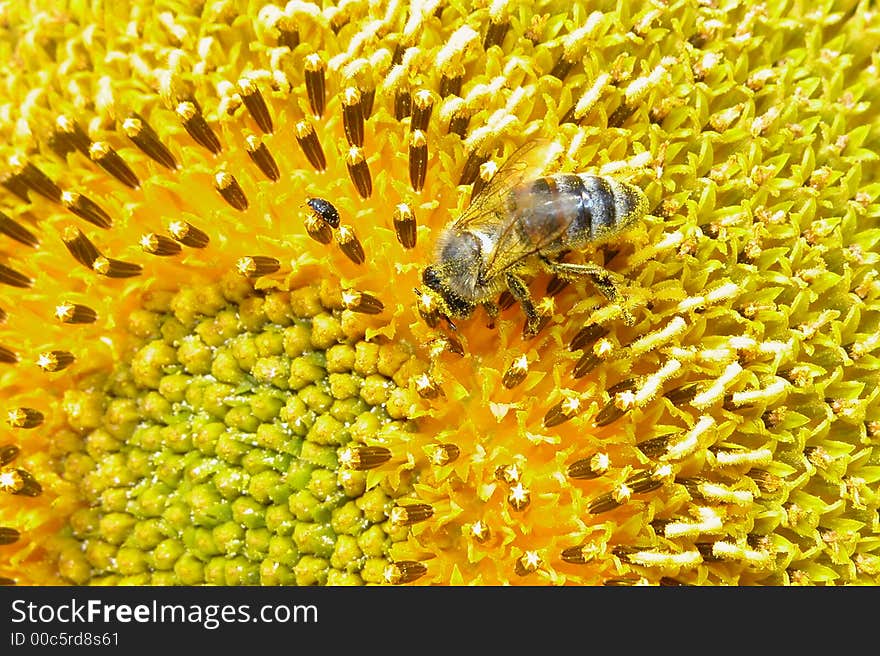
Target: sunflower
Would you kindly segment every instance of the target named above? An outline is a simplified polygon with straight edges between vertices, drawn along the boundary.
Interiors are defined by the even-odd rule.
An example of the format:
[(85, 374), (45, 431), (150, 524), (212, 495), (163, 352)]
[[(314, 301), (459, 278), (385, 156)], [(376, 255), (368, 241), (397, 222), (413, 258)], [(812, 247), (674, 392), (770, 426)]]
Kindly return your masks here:
[[(877, 583), (880, 572), (878, 359), (878, 71), (880, 16), (869, 2), (731, 2), (569, 3), (344, 1), (324, 6), (294, 0), (282, 6), (249, 2), (6, 3), (0, 11), (0, 59), (6, 62), (0, 120), (4, 166), (0, 178), (0, 377), (6, 421), (0, 445), (0, 578), (15, 584), (607, 584), (792, 584)], [(450, 320), (421, 278), (442, 228), (491, 191), (492, 177), (519, 146), (540, 140), (557, 143), (560, 155), (547, 171), (590, 174), (639, 188), (649, 203), (643, 217), (610, 241), (565, 255), (567, 262), (600, 265), (622, 278), (621, 294), (609, 302), (590, 280), (564, 280), (539, 271), (527, 281), (540, 321), (534, 336), (511, 293), (499, 294), (500, 315)], [(508, 220), (501, 198), (487, 198), (500, 220)]]

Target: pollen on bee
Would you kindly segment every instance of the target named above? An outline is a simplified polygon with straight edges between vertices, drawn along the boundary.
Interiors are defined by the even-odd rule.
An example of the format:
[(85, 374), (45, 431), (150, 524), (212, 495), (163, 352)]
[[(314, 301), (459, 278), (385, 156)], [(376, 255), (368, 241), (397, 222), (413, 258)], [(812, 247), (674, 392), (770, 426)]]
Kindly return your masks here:
[(363, 147), (364, 139), (364, 117), (361, 93), (356, 87), (347, 87), (342, 94), (343, 124), (345, 136), (350, 146)]
[(245, 140), (246, 150), (250, 158), (265, 176), (274, 183), (280, 179), (280, 171), (276, 161), (266, 145), (262, 140), (255, 135), (248, 135)]
[(7, 414), (7, 422), (12, 428), (23, 429), (31, 429), (37, 427), (43, 423), (44, 419), (44, 415), (38, 410), (32, 408), (22, 407), (9, 410)]
[(325, 105), (325, 66), (320, 56), (316, 52), (305, 57), (304, 68), (305, 66), (305, 84), (310, 107), (315, 118), (323, 117)]
[(205, 248), (209, 242), (209, 238), (207, 234), (200, 229), (185, 221), (179, 220), (174, 220), (169, 222), (168, 227), (169, 234), (176, 240), (186, 246), (193, 248)]
[(336, 236), (337, 242), (341, 250), (350, 260), (356, 264), (363, 264), (365, 260), (365, 254), (361, 243), (350, 226), (346, 225), (341, 225), (338, 230)]
[(60, 350), (52, 350), (40, 353), (37, 358), (36, 363), (43, 371), (52, 373), (64, 370), (72, 364), (75, 360), (74, 355), (69, 352)]
[(410, 583), (415, 581), (427, 573), (427, 567), (423, 564), (417, 561), (398, 561), (388, 565), (384, 571), (384, 582), (395, 585)]
[(482, 544), (488, 541), (492, 535), (489, 526), (482, 520), (477, 520), (468, 527), (468, 533), (475, 541)]
[(99, 141), (91, 144), (89, 151), (89, 157), (108, 173), (120, 182), (129, 187), (135, 189), (140, 188), (140, 182), (136, 175), (117, 152), (106, 142)]
[(543, 422), (544, 427), (549, 428), (557, 426), (569, 420), (578, 414), (581, 408), (581, 402), (579, 398), (575, 396), (567, 396), (551, 408), (545, 415)]
[(70, 212), (96, 226), (103, 229), (109, 228), (112, 224), (112, 220), (108, 214), (98, 205), (82, 194), (66, 191), (62, 193), (61, 202)]
[(400, 203), (395, 208), (393, 215), (393, 222), (397, 238), (403, 247), (409, 249), (415, 247), (417, 238), (417, 228), (415, 216), (411, 207), (405, 203)]
[[(32, 163), (21, 158), (17, 154), (9, 158), (9, 162), (18, 178), (27, 188), (32, 190), (47, 199), (56, 203), (60, 203), (62, 192), (55, 182)], [(27, 193), (22, 200), (27, 200)]]
[(30, 278), (6, 265), (0, 263), (0, 282), (7, 285), (18, 288), (28, 288), (34, 283)]
[(264, 256), (246, 256), (238, 259), (236, 265), (236, 269), (239, 274), (248, 278), (256, 278), (272, 274), (281, 269), (281, 262), (275, 258)]
[(21, 538), (21, 533), (16, 529), (9, 527), (0, 527), (0, 545), (8, 545), (16, 542)]
[(163, 257), (178, 255), (182, 249), (180, 243), (169, 237), (155, 233), (146, 233), (140, 237), (139, 243), (143, 251), (147, 253)]
[(541, 559), (537, 551), (530, 551), (525, 552), (522, 556), (519, 557), (515, 563), (514, 571), (519, 576), (525, 576), (535, 572), (541, 564)]
[(414, 191), (419, 192), (423, 189), (427, 170), (428, 154), (427, 140), (425, 134), (420, 130), (415, 130), (410, 134), (409, 145), (409, 172), (411, 185)]
[(304, 120), (296, 122), (294, 129), (297, 141), (301, 149), (312, 166), (319, 172), (323, 172), (326, 168), (326, 159), (320, 142), (312, 124)]
[(397, 505), (391, 509), (389, 517), (392, 524), (398, 526), (408, 526), (425, 521), (432, 517), (434, 513), (433, 507), (429, 504), (419, 503), (420, 504)]
[(55, 121), (55, 128), (50, 142), (50, 146), (63, 160), (67, 154), (75, 150), (88, 157), (88, 152), (91, 141), (87, 134), (77, 122), (68, 116), (64, 115), (59, 115)]
[(342, 291), (342, 303), (344, 308), (356, 312), (367, 314), (379, 314), (384, 310), (384, 306), (380, 300), (368, 293), (350, 289)]
[(589, 480), (597, 478), (605, 474), (608, 470), (610, 466), (610, 459), (607, 453), (599, 452), (587, 458), (581, 459), (570, 464), (567, 469), (567, 475), (572, 478), (582, 480)]
[(111, 278), (127, 278), (140, 275), (142, 271), (142, 267), (135, 263), (131, 263), (109, 258), (102, 255), (95, 259), (91, 266), (92, 270), (101, 275)]
[(460, 450), (457, 445), (450, 443), (445, 443), (443, 444), (435, 445), (432, 450), (430, 456), (431, 463), (437, 466), (443, 466), (455, 461), (460, 455)]
[(35, 248), (39, 245), (39, 239), (20, 224), (7, 216), (2, 212), (0, 212), (0, 234), (4, 234), (16, 241), (24, 245)]
[(0, 470), (0, 491), (17, 495), (33, 497), (39, 496), (42, 492), (42, 488), (30, 472), (20, 468), (4, 468)]
[(362, 148), (353, 145), (348, 151), (346, 155), (346, 164), (351, 179), (361, 198), (366, 199), (370, 197), (372, 192), (372, 181), (370, 171)]
[(412, 113), (410, 127), (411, 131), (426, 131), (428, 127), (434, 104), (434, 95), (429, 89), (420, 89), (413, 94), (412, 99)]
[(190, 101), (185, 101), (178, 104), (174, 111), (181, 120), (185, 130), (197, 143), (208, 150), (215, 155), (219, 154), (222, 150), (222, 146), (220, 140), (205, 119), (195, 104)]
[(161, 141), (154, 129), (138, 114), (134, 113), (123, 121), (122, 130), (142, 152), (159, 164), (170, 170), (178, 169), (178, 164), (172, 153)]
[(415, 379), (414, 383), (416, 391), (422, 398), (429, 399), (436, 399), (442, 394), (442, 390), (428, 374), (424, 373)]
[(229, 205), (238, 210), (243, 211), (247, 209), (249, 204), (242, 188), (234, 176), (224, 171), (218, 171), (214, 177), (214, 182), (215, 188)]
[(383, 464), (391, 459), (392, 454), (390, 450), (384, 447), (359, 445), (345, 448), (340, 454), (339, 459), (340, 465), (345, 468), (358, 471), (373, 469)]
[(71, 324), (83, 324), (94, 323), (97, 319), (97, 313), (91, 308), (84, 305), (66, 302), (63, 302), (55, 307), (54, 315), (56, 319), (62, 323)]
[(524, 381), (528, 373), (528, 358), (524, 355), (522, 355), (512, 362), (505, 372), (502, 378), (502, 383), (506, 389), (512, 389)]
[(273, 124), (272, 119), (264, 98), (262, 94), (254, 81), (248, 78), (243, 78), (238, 81), (239, 93), (246, 108), (256, 123), (263, 132), (269, 134), (273, 133)]
[(77, 262), (88, 268), (92, 268), (95, 262), (101, 255), (97, 248), (79, 228), (72, 226), (68, 226), (63, 231), (61, 237), (67, 249)]

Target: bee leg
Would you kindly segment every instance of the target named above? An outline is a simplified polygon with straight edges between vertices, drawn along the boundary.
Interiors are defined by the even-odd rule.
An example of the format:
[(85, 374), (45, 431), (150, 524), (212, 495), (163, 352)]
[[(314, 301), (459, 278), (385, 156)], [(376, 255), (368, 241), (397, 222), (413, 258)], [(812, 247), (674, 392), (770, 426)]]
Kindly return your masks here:
[(505, 277), (508, 288), (513, 297), (518, 301), (527, 317), (527, 326), (526, 333), (531, 336), (537, 335), (540, 321), (540, 317), (533, 304), (527, 285), (517, 276), (511, 273), (506, 273)]
[(498, 304), (492, 301), (484, 301), (482, 305), (488, 317), (488, 326), (490, 329), (495, 327), (495, 321), (500, 312)]
[[(562, 262), (555, 262), (542, 257), (544, 263), (551, 272), (564, 279), (572, 281), (585, 277), (589, 277), (596, 287), (609, 301), (614, 302), (621, 300), (622, 296), (615, 278), (616, 276), (602, 267), (592, 263), (578, 264)], [(621, 305), (624, 322), (628, 325), (633, 325), (635, 321), (631, 313)]]

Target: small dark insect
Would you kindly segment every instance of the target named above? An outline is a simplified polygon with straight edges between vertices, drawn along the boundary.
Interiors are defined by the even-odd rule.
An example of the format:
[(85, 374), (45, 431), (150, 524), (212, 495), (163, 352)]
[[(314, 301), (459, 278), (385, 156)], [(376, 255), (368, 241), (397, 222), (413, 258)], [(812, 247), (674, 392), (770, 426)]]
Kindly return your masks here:
[(338, 228), (340, 224), (340, 219), (338, 211), (329, 201), (317, 197), (306, 200), (309, 207), (321, 217), (327, 224), (333, 228)]

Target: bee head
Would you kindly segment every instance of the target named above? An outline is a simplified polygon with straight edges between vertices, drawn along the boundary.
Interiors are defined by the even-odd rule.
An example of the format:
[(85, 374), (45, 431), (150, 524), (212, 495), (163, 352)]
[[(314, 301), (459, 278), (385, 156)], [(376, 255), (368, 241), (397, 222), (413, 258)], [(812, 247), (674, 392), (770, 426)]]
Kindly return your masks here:
[(451, 325), (450, 317), (467, 317), (473, 312), (475, 305), (454, 292), (449, 285), (441, 268), (436, 266), (427, 266), (422, 273), (422, 283), (428, 289), (430, 294), (437, 304), (440, 315)]

